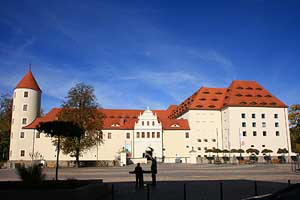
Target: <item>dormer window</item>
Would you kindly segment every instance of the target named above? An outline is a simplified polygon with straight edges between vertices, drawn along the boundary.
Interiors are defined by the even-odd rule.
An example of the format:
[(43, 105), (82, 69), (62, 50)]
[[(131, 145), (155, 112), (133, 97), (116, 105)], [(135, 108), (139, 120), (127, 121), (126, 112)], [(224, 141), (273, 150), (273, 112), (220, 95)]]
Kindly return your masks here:
[(176, 127), (180, 127), (178, 124), (174, 124), (170, 126), (173, 128)]
[(120, 127), (120, 124), (115, 123), (110, 126), (114, 127)]

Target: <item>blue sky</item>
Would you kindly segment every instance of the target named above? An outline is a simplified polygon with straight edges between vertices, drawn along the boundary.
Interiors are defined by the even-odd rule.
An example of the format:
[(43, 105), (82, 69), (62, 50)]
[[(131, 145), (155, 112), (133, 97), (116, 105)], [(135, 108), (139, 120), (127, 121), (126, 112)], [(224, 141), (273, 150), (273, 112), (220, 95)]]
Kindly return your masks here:
[(165, 109), (171, 104), (178, 104), (202, 86), (213, 87), (227, 87), (233, 79), (256, 80), (288, 105), (300, 103), (300, 90), (298, 78), (300, 71), (300, 1), (278, 0), (202, 1), (141, 1), (75, 1), (41, 1), (1, 0), (0, 12), (0, 93), (12, 93), (13, 88), (26, 72), (30, 63), (32, 63), (32, 70), (43, 92), (42, 106), (45, 111), (49, 111), (52, 107), (59, 107), (70, 88), (80, 81), (94, 86), (99, 103), (106, 108), (134, 108), (143, 109), (149, 106), (153, 109)]

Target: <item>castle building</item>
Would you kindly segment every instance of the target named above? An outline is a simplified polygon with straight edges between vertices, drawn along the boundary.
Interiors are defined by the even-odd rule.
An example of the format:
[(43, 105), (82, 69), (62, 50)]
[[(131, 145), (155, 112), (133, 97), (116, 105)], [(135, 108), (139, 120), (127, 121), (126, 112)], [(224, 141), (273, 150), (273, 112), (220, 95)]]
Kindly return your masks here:
[[(291, 146), (288, 119), (288, 107), (277, 98), (255, 81), (234, 80), (227, 88), (212, 88), (202, 87), (178, 105), (171, 105), (165, 110), (156, 110), (112, 109), (100, 109), (104, 116), (101, 136), (104, 142), (95, 146), (82, 154), (80, 161), (113, 161), (119, 158), (121, 150), (126, 150), (128, 158), (140, 161), (145, 155), (150, 154), (165, 162), (185, 162), (196, 163), (209, 154), (206, 149), (241, 149), (245, 150), (250, 148), (257, 149), (261, 152), (264, 149), (269, 149), (273, 151), (271, 155), (276, 157), (278, 148), (286, 148), (291, 154)], [(35, 130), (39, 123), (56, 120), (61, 108), (54, 108), (44, 116), (40, 117), (41, 97), (42, 92), (31, 71), (28, 71), (14, 89), (12, 123), (11, 127), (10, 162), (15, 163), (35, 160), (56, 161), (55, 147), (52, 143), (51, 138)], [(73, 161), (74, 157), (62, 153), (60, 161)], [(260, 152), (259, 156), (264, 156)]]

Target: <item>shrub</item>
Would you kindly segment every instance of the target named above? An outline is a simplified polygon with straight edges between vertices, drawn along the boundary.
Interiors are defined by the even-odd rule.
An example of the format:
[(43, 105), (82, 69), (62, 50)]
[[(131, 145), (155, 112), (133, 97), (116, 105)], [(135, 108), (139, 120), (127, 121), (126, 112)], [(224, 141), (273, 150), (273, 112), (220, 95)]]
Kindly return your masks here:
[(39, 165), (34, 165), (27, 168), (26, 169), (25, 165), (21, 165), (21, 166), (17, 168), (17, 173), (21, 179), (24, 184), (29, 185), (33, 185), (40, 184), (45, 178), (45, 174), (43, 174), (42, 169)]

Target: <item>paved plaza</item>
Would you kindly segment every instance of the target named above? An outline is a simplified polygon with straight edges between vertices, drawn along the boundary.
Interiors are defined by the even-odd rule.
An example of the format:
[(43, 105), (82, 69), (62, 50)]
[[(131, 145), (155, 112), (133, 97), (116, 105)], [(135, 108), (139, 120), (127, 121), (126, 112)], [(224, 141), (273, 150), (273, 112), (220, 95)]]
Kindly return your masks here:
[[(200, 165), (178, 164), (158, 164), (158, 184), (156, 188), (150, 188), (150, 199), (183, 199), (184, 191), (184, 183), (186, 186), (186, 191), (187, 199), (220, 199), (220, 181), (223, 185), (224, 199), (239, 199), (255, 195), (254, 183), (256, 179), (257, 183), (258, 194), (264, 194), (273, 192), (286, 187), (289, 179), (292, 183), (296, 183), (300, 182), (300, 174), (292, 173), (290, 164), (278, 165), (269, 165), (265, 164), (251, 165)], [(60, 179), (103, 179), (104, 182), (114, 185), (114, 200), (125, 199), (147, 199), (147, 189), (136, 190), (134, 186), (135, 176), (127, 172), (133, 170), (134, 165), (123, 167), (99, 168), (64, 168), (60, 169), (59, 174)], [(19, 180), (13, 169), (2, 169), (0, 172), (0, 181), (11, 180)], [(44, 169), (48, 179), (53, 179), (55, 174), (55, 169)], [(145, 174), (145, 182), (150, 183), (151, 179), (150, 174)], [(142, 165), (144, 170), (149, 170), (151, 165)]]

